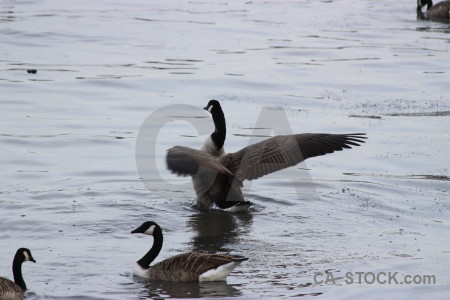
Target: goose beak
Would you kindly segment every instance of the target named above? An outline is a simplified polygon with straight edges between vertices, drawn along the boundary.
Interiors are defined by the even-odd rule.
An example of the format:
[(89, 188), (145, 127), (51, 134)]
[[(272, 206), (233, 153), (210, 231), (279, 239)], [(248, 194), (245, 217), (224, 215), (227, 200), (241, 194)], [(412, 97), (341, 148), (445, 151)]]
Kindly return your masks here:
[(208, 111), (208, 107), (206, 105), (203, 109), (207, 111)]
[(36, 263), (36, 261), (31, 255), (29, 258), (29, 261)]
[(138, 233), (137, 229), (136, 229), (132, 231), (131, 230), (131, 234)]

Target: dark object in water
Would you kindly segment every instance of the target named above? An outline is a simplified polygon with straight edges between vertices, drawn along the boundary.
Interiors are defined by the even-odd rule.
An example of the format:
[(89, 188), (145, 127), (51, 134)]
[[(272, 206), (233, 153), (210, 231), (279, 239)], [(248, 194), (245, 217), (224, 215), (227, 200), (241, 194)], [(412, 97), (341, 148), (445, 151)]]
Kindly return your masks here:
[(37, 72), (37, 70), (35, 69), (29, 69), (28, 68), (27, 73), (32, 74), (36, 74)]
[[(450, 15), (450, 0), (446, 0), (438, 3), (434, 5), (433, 4), (432, 0), (418, 0), (417, 3), (417, 15), (420, 19), (443, 20), (447, 20), (448, 22)], [(427, 7), (427, 12), (425, 16), (421, 9), (426, 5)]]

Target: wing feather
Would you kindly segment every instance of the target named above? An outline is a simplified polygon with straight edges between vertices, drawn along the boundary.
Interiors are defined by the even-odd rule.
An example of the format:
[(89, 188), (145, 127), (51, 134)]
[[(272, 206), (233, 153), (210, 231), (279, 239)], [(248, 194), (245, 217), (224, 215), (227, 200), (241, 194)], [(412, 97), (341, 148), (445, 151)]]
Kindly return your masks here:
[(0, 277), (0, 296), (2, 296), (1, 300), (2, 299), (22, 299), (24, 291), (20, 288), (21, 287), (12, 281), (6, 278)]
[(276, 136), (244, 148), (239, 151), (230, 154), (221, 160), (224, 166), (233, 173), (240, 180), (252, 180), (288, 167), (293, 166), (308, 158), (327, 154), (351, 148), (365, 142), (366, 137), (364, 133), (346, 134), (324, 134), (320, 133), (316, 134), (307, 133), (305, 134), (296, 134), (292, 135)]
[(192, 176), (198, 174), (202, 167), (210, 170), (229, 175), (233, 175), (219, 160), (217, 157), (213, 156), (208, 153), (204, 151), (194, 149), (187, 147), (180, 146), (176, 146), (171, 148), (167, 151), (166, 160), (167, 165), (168, 169), (180, 176)]
[(233, 261), (244, 260), (246, 258), (238, 258), (230, 255), (222, 254), (208, 254), (191, 252), (189, 253), (185, 253), (174, 256), (160, 262), (150, 267), (151, 272), (155, 278), (163, 279), (171, 281), (196, 281), (200, 275), (210, 270)]

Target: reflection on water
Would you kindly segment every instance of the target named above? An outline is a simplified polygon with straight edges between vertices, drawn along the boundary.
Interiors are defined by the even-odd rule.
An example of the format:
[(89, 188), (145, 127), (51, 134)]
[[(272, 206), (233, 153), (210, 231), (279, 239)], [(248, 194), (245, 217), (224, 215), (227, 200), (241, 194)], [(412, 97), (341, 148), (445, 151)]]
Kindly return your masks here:
[(161, 297), (184, 298), (214, 297), (229, 297), (241, 295), (238, 285), (231, 285), (224, 281), (220, 282), (183, 282), (179, 283), (175, 282), (169, 282), (149, 280), (139, 279), (135, 276), (134, 279), (144, 285), (140, 290), (139, 295), (139, 299), (149, 298), (153, 299)]
[(228, 253), (233, 251), (233, 246), (239, 243), (242, 236), (250, 231), (253, 217), (251, 213), (231, 213), (218, 210), (213, 210), (211, 211), (200, 211), (190, 216), (187, 224), (188, 226), (194, 234), (191, 243), (192, 251), (210, 253)]

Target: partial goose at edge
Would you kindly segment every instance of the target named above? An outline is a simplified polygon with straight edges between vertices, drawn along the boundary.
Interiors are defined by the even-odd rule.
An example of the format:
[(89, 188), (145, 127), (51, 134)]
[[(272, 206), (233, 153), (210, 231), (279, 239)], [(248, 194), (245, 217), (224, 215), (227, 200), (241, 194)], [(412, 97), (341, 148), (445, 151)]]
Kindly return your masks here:
[(0, 300), (18, 300), (23, 298), (24, 294), (27, 289), (25, 282), (22, 275), (22, 262), (29, 261), (36, 262), (33, 257), (30, 250), (26, 248), (19, 248), (14, 257), (12, 267), (13, 272), (14, 282), (4, 277), (0, 277)]
[[(434, 5), (433, 4), (432, 0), (418, 0), (417, 3), (417, 16), (422, 19), (427, 19), (439, 21), (448, 21), (450, 17), (450, 0), (446, 0), (438, 3)], [(427, 11), (425, 15), (422, 11), (423, 6), (427, 6)]]

